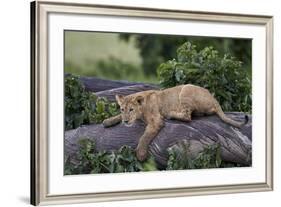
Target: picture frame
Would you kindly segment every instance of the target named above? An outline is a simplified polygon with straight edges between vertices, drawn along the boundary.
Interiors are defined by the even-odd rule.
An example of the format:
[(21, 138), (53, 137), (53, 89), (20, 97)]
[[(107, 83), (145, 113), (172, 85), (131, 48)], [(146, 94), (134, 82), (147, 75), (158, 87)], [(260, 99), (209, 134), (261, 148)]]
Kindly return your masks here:
[[(51, 2), (38, 0), (31, 3), (31, 123), (31, 205), (78, 203), (122, 200), (156, 198), (186, 196), (214, 194), (235, 193), (265, 191), (269, 191), (273, 190), (273, 16), (218, 13), (197, 11), (177, 10), (169, 10), (150, 8), (111, 6), (73, 3)], [(169, 21), (173, 24), (191, 22), (195, 24), (203, 23), (207, 25), (220, 24), (221, 28), (231, 25), (241, 25), (245, 27), (257, 27), (265, 39), (263, 43), (261, 42), (255, 44), (262, 44), (264, 65), (259, 66), (262, 68), (261, 74), (266, 74), (262, 76), (264, 85), (260, 86), (264, 94), (260, 102), (264, 102), (261, 112), (266, 120), (261, 120), (261, 124), (257, 124), (257, 126), (262, 126), (264, 133), (257, 138), (261, 143), (265, 143), (259, 162), (261, 166), (259, 170), (262, 179), (253, 180), (249, 182), (245, 180), (239, 184), (239, 177), (237, 177), (238, 181), (231, 184), (221, 184), (217, 183), (205, 185), (200, 184), (191, 186), (174, 186), (170, 183), (169, 187), (162, 186), (131, 188), (129, 184), (125, 190), (116, 190), (117, 188), (100, 189), (92, 192), (91, 189), (84, 192), (67, 192), (66, 189), (69, 185), (65, 182), (60, 182), (54, 174), (59, 171), (53, 172), (53, 155), (64, 156), (58, 151), (54, 153), (59, 146), (54, 150), (53, 140), (61, 137), (54, 137), (60, 134), (63, 140), (63, 135), (59, 132), (54, 134), (56, 123), (62, 123), (58, 125), (63, 127), (62, 120), (58, 120), (55, 124), (50, 120), (52, 105), (54, 102), (59, 104), (64, 103), (57, 100), (53, 94), (54, 90), (50, 88), (54, 80), (63, 85), (63, 68), (55, 67), (59, 72), (60, 76), (54, 76), (54, 71), (50, 69), (53, 66), (51, 57), (54, 50), (50, 49), (50, 44), (57, 43), (52, 36), (54, 31), (59, 28), (59, 24), (69, 17), (69, 22), (74, 21), (77, 16), (87, 17), (96, 16), (115, 18), (128, 19), (140, 19), (160, 21), (164, 23)], [(53, 21), (51, 15), (63, 17), (58, 21)], [(137, 176), (135, 173), (127, 176), (131, 181)], [(120, 178), (127, 180), (126, 175), (118, 175)], [(254, 101), (258, 102), (259, 98), (256, 94)], [(256, 62), (253, 64), (253, 71), (257, 66)], [(180, 176), (185, 176), (186, 172), (182, 171)], [(153, 172), (146, 175), (153, 178)], [(53, 181), (59, 183), (58, 185), (53, 185)], [(102, 180), (102, 174), (97, 178)], [(224, 31), (221, 31), (221, 35), (224, 36)], [(74, 182), (77, 186), (80, 181)], [(87, 176), (87, 179), (92, 179), (92, 177)], [(198, 35), (204, 35), (199, 31)], [(60, 184), (61, 188), (56, 190)], [(60, 111), (61, 114), (63, 118), (63, 112)], [(59, 175), (63, 177), (63, 172)], [(166, 178), (162, 175), (161, 179)], [(51, 25), (55, 25), (53, 29)]]

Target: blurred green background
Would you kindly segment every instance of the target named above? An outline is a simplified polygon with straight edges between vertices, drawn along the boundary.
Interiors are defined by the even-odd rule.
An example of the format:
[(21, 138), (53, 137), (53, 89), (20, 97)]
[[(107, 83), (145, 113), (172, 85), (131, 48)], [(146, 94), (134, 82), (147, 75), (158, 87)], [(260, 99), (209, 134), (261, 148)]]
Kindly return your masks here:
[(65, 72), (83, 76), (93, 76), (116, 80), (125, 80), (141, 82), (158, 83), (156, 72), (157, 67), (162, 63), (177, 57), (176, 56), (176, 49), (185, 42), (188, 41), (196, 45), (198, 50), (200, 50), (208, 46), (212, 46), (222, 55), (229, 54), (235, 57), (242, 62), (242, 68), (246, 70), (250, 78), (251, 76), (251, 63), (252, 43), (250, 39), (219, 38), (207, 37), (176, 36), (144, 34), (130, 34), (91, 32), (69, 31), (65, 31)]

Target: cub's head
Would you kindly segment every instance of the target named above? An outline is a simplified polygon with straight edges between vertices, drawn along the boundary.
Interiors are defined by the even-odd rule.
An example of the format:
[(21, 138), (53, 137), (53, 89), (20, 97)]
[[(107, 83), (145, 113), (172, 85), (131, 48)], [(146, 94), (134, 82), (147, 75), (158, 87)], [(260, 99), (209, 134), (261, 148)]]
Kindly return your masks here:
[(142, 96), (133, 97), (131, 96), (127, 96), (125, 97), (120, 95), (116, 95), (116, 100), (120, 107), (122, 119), (122, 122), (126, 124), (127, 125), (131, 125), (135, 120), (140, 119), (141, 119), (142, 115), (142, 107), (144, 99)]

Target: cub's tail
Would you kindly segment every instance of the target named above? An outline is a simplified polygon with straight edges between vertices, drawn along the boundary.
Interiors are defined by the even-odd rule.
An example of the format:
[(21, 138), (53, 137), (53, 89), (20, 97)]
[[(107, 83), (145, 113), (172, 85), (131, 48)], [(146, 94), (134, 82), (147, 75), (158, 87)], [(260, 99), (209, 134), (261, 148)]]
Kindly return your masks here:
[(245, 118), (244, 122), (238, 122), (231, 119), (227, 117), (221, 108), (219, 104), (216, 107), (216, 111), (217, 115), (221, 118), (220, 119), (226, 123), (227, 123), (235, 127), (239, 128), (243, 126), (248, 123), (249, 119), (250, 118), (246, 115), (245, 114)]

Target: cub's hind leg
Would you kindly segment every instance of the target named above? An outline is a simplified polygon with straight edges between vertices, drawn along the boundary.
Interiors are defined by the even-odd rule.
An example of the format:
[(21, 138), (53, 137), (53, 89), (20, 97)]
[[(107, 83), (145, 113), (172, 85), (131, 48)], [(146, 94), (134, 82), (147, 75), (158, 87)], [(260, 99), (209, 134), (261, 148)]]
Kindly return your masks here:
[(184, 110), (179, 111), (181, 112), (174, 111), (170, 111), (169, 113), (169, 117), (170, 119), (174, 119), (182, 121), (186, 121), (187, 122), (191, 121), (191, 115), (192, 111), (188, 109)]
[(185, 94), (181, 92), (179, 95), (179, 102), (178, 111), (171, 111), (170, 114), (172, 118), (183, 121), (191, 121), (191, 116), (194, 110), (193, 101)]

